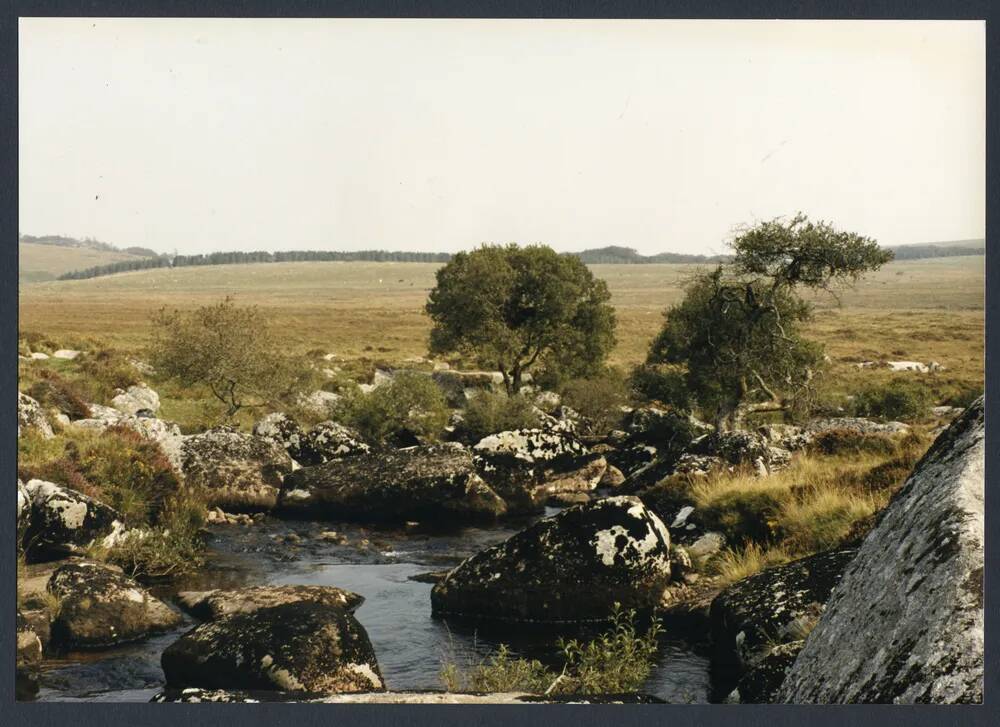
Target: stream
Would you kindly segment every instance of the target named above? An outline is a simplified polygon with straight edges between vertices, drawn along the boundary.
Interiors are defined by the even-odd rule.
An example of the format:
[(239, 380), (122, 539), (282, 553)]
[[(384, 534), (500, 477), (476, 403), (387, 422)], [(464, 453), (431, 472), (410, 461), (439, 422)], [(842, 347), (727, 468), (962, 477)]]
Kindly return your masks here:
[[(518, 654), (552, 665), (560, 658), (555, 642), (560, 635), (586, 637), (591, 633), (511, 626), (500, 627), (433, 618), (430, 603), (432, 583), (411, 579), (418, 574), (446, 570), (472, 554), (508, 538), (532, 521), (506, 521), (498, 525), (440, 531), (419, 527), (364, 527), (351, 523), (288, 521), (267, 518), (250, 526), (230, 525), (210, 526), (212, 536), (206, 567), (169, 587), (161, 586), (150, 589), (169, 602), (178, 591), (270, 584), (334, 585), (364, 595), (365, 601), (355, 614), (372, 641), (387, 687), (392, 691), (441, 689), (440, 671), (443, 660), (463, 665), (477, 662), (504, 642)], [(96, 652), (73, 652), (43, 661), (38, 701), (147, 701), (165, 686), (159, 658), (165, 648), (198, 622), (188, 617), (179, 629), (135, 644)], [(712, 696), (709, 659), (706, 646), (688, 641), (667, 622), (654, 670), (642, 691), (672, 703), (706, 703)], [(346, 545), (324, 540), (319, 534), (331, 530), (347, 537)], [(551, 507), (545, 516), (559, 511)]]

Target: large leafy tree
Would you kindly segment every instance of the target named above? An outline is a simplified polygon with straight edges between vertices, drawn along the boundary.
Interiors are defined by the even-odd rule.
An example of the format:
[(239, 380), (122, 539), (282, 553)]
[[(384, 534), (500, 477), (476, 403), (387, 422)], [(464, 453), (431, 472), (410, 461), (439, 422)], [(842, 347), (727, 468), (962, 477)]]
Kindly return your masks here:
[(682, 302), (668, 310), (664, 327), (651, 345), (646, 364), (669, 364), (682, 378), (687, 399), (715, 418), (718, 428), (739, 428), (749, 413), (788, 410), (806, 396), (823, 361), (822, 346), (803, 337), (802, 326), (811, 318), (811, 305), (799, 295), (800, 288), (822, 290), (836, 295), (839, 286), (855, 282), (867, 272), (875, 270), (893, 258), (891, 252), (879, 248), (875, 240), (850, 232), (839, 231), (824, 222), (813, 223), (800, 213), (790, 220), (775, 219), (741, 230), (731, 245), (735, 254), (732, 262), (692, 278)]
[(535, 245), (524, 247), (513, 245), (503, 246), (486, 245), (470, 252), (459, 253), (437, 273), (437, 286), (431, 291), (426, 309), (433, 322), (429, 347), (434, 354), (457, 352), (474, 357), (480, 366), (494, 367), (502, 373), (508, 394), (519, 391), (524, 372), (539, 365), (561, 375), (582, 376), (598, 371), (614, 344), (615, 317), (606, 283), (595, 277), (576, 256), (558, 254), (547, 246)]

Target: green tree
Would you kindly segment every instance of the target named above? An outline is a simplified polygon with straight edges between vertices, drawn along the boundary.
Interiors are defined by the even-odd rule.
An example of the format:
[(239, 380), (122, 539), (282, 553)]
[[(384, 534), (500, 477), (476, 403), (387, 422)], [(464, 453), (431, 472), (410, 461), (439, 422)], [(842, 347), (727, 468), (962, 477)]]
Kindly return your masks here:
[(827, 291), (835, 296), (838, 286), (852, 283), (891, 260), (893, 253), (879, 248), (874, 240), (849, 232), (838, 231), (825, 222), (813, 223), (800, 213), (788, 222), (780, 218), (742, 229), (731, 245), (735, 253), (733, 261), (692, 278), (683, 301), (667, 311), (665, 325), (651, 345), (646, 364), (679, 366), (689, 400), (714, 418), (718, 428), (739, 428), (748, 414), (769, 411), (785, 411), (800, 403), (812, 390), (812, 382), (823, 361), (822, 346), (803, 337), (802, 326), (811, 316), (811, 305), (799, 296), (799, 288)]
[(508, 394), (518, 393), (524, 372), (536, 366), (573, 376), (584, 376), (598, 371), (614, 344), (615, 317), (606, 283), (595, 277), (576, 256), (560, 255), (547, 246), (535, 245), (523, 247), (485, 245), (471, 252), (459, 253), (437, 273), (437, 286), (431, 291), (426, 309), (433, 322), (429, 347), (433, 354), (457, 352), (474, 357), (481, 366), (494, 367), (502, 373)]
[(228, 297), (220, 303), (202, 307), (190, 312), (160, 310), (153, 318), (154, 332), (151, 353), (152, 364), (160, 374), (185, 386), (203, 385), (227, 407), (227, 416), (231, 417), (244, 408), (253, 408), (290, 402), (304, 387), (309, 372), (296, 366), (292, 360), (273, 347), (274, 336), (270, 323), (257, 306), (239, 307)]

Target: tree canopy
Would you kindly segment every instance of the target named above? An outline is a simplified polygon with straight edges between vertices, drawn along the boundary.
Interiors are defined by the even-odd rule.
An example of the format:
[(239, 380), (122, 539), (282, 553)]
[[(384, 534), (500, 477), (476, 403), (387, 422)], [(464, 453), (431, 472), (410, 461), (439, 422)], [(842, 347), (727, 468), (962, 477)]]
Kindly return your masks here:
[(437, 282), (425, 307), (433, 322), (429, 347), (433, 354), (457, 352), (474, 357), (478, 364), (501, 371), (508, 394), (518, 392), (525, 371), (540, 366), (561, 375), (582, 376), (598, 371), (614, 344), (615, 317), (606, 283), (596, 278), (576, 256), (558, 254), (547, 246), (535, 245), (523, 247), (512, 245), (503, 246), (487, 245), (470, 252), (459, 253), (437, 272)]
[(799, 287), (835, 292), (838, 286), (856, 282), (864, 273), (878, 269), (892, 258), (892, 253), (880, 248), (874, 240), (854, 233), (839, 231), (825, 222), (813, 223), (800, 213), (787, 222), (780, 218), (743, 229), (732, 243), (734, 260), (693, 278), (681, 303), (667, 310), (664, 327), (652, 343), (647, 359), (648, 365), (669, 364), (677, 367), (683, 380), (686, 403), (693, 403), (715, 418), (718, 427), (739, 427), (748, 413), (787, 410), (807, 396), (823, 360), (823, 348), (803, 336), (802, 325), (811, 318), (811, 305), (798, 295)]

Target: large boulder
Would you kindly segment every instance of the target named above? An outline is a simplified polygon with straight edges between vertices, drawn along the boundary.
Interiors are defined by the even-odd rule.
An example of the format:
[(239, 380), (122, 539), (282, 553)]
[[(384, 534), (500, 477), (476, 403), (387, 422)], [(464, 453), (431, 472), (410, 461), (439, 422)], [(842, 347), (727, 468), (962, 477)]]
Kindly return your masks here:
[(570, 622), (605, 619), (612, 613), (614, 603), (642, 609), (655, 607), (670, 579), (669, 533), (663, 523), (635, 497), (611, 497), (564, 510), (557, 515), (538, 522), (514, 536), (463, 561), (432, 589), (432, 606), (434, 613), (505, 621)]
[(236, 613), (248, 613), (262, 609), (293, 602), (313, 602), (341, 608), (352, 613), (364, 602), (364, 598), (355, 593), (331, 586), (289, 585), (255, 586), (232, 590), (215, 590), (199, 592), (185, 591), (178, 594), (178, 603), (195, 616), (203, 620), (214, 620)]
[(227, 511), (270, 509), (276, 504), (282, 480), (293, 468), (292, 460), (283, 447), (267, 439), (237, 431), (225, 426), (183, 438), (180, 456), (184, 476), (188, 485), (202, 489), (208, 505), (221, 507)]
[(796, 703), (977, 703), (983, 700), (984, 658), (984, 613), (983, 609), (985, 412), (982, 397), (940, 435), (882, 515), (875, 529), (867, 536), (830, 599), (821, 620), (809, 636), (776, 699)]
[(198, 687), (216, 689), (258, 689), (300, 692), (327, 693), (381, 691), (384, 685), (374, 651), (365, 630), (349, 611), (341, 607), (310, 601), (294, 601), (247, 612), (236, 612), (203, 624), (188, 632), (163, 652), (161, 661), (168, 687)]
[(25, 394), (18, 392), (18, 436), (20, 437), (23, 430), (32, 430), (45, 438), (53, 437), (54, 433), (48, 420), (41, 406), (36, 400)]
[(813, 435), (832, 430), (845, 429), (862, 434), (900, 434), (908, 432), (910, 428), (907, 424), (895, 421), (881, 422), (859, 417), (835, 417), (831, 418), (813, 420), (806, 425), (805, 431)]
[(469, 451), (458, 445), (433, 445), (352, 456), (297, 470), (286, 478), (278, 505), (283, 512), (313, 517), (395, 521), (428, 519), (453, 522), (496, 517), (506, 513), (506, 504), (477, 474)]
[(135, 415), (142, 411), (157, 412), (161, 406), (158, 394), (144, 383), (140, 383), (129, 387), (115, 396), (111, 401), (112, 407), (126, 414)]
[(96, 540), (104, 538), (122, 528), (122, 518), (114, 509), (88, 496), (64, 486), (38, 479), (32, 479), (23, 487), (31, 503), (30, 525), (27, 530), (26, 542), (32, 555), (63, 556), (81, 553)]
[(29, 530), (31, 522), (32, 502), (32, 496), (19, 478), (17, 481), (17, 502), (16, 529), (19, 546), (23, 541)]
[(589, 492), (596, 488), (608, 465), (603, 456), (593, 454), (575, 437), (564, 431), (548, 429), (522, 429), (502, 432), (483, 438), (472, 448), (476, 466), (481, 475), (506, 502), (511, 512), (528, 512), (541, 510), (549, 497), (557, 493), (578, 492)]
[(371, 452), (371, 448), (356, 430), (341, 424), (328, 420), (317, 424), (303, 435), (298, 461), (304, 466), (316, 465), (335, 459), (361, 454), (367, 454)]
[(713, 654), (713, 666), (719, 682), (736, 681), (763, 660), (775, 645), (802, 639), (815, 624), (831, 592), (856, 552), (851, 549), (841, 549), (811, 556), (780, 566), (771, 568), (737, 582), (720, 593), (712, 602), (709, 614)]
[(182, 623), (181, 615), (153, 596), (134, 580), (124, 575), (119, 569), (92, 562), (76, 562), (63, 565), (56, 569), (49, 580), (48, 589), (59, 601), (59, 610), (52, 623), (51, 636), (53, 642), (66, 649), (84, 649), (105, 648), (142, 639), (152, 634), (172, 629)]

